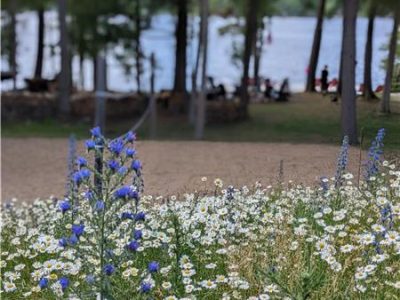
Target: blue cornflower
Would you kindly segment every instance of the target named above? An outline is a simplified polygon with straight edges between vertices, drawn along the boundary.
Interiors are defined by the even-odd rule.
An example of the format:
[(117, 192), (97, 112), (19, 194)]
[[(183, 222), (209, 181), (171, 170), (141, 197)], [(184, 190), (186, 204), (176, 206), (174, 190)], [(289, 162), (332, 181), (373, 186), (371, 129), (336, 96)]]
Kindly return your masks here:
[(72, 174), (72, 178), (75, 184), (80, 185), (82, 181), (82, 177), (80, 171), (77, 171)]
[(74, 234), (78, 237), (84, 233), (84, 228), (86, 227), (82, 224), (73, 224), (71, 229)]
[(135, 220), (138, 221), (143, 221), (145, 220), (145, 216), (146, 216), (144, 212), (140, 212), (135, 215)]
[(112, 153), (118, 156), (120, 155), (123, 150), (124, 146), (123, 140), (119, 138), (118, 138), (114, 140), (112, 140), (109, 144), (109, 148)]
[(137, 200), (139, 196), (138, 192), (134, 190), (131, 190), (128, 195), (130, 199), (135, 199)]
[(65, 290), (69, 285), (69, 279), (65, 277), (61, 277), (59, 280), (59, 282), (63, 290)]
[(100, 138), (102, 136), (100, 127), (96, 126), (98, 127), (95, 127), (92, 129), (90, 131), (93, 137), (98, 138)]
[(131, 168), (136, 171), (139, 171), (142, 167), (140, 160), (134, 160), (131, 165)]
[(103, 211), (105, 207), (105, 205), (104, 201), (98, 200), (97, 202), (96, 200), (95, 206), (95, 210), (98, 211)]
[(70, 243), (68, 244), (75, 245), (77, 244), (79, 240), (77, 235), (76, 234), (72, 234), (70, 237), (68, 242)]
[(110, 276), (111, 275), (115, 272), (115, 267), (111, 264), (107, 264), (103, 267), (103, 271), (106, 275)]
[(128, 142), (134, 142), (136, 139), (136, 134), (131, 131), (130, 131), (128, 132), (127, 132), (125, 136), (125, 140)]
[(47, 287), (48, 285), (48, 281), (49, 281), (48, 279), (43, 277), (43, 279), (42, 277), (39, 281), (39, 285), (41, 289), (43, 289)]
[(82, 179), (85, 180), (89, 178), (91, 174), (91, 172), (87, 169), (83, 169), (80, 171)]
[(379, 171), (379, 166), (380, 158), (383, 153), (383, 141), (385, 134), (385, 130), (386, 129), (383, 128), (379, 129), (377, 134), (375, 138), (372, 142), (372, 144), (368, 152), (368, 160), (366, 164), (365, 165), (365, 173), (364, 175), (367, 182), (371, 177), (376, 175)]
[(96, 143), (92, 140), (86, 140), (85, 143), (86, 147), (88, 151), (95, 149)]
[(130, 242), (129, 243), (127, 246), (127, 248), (131, 251), (137, 251), (137, 250), (140, 246), (139, 242), (138, 242), (135, 240), (134, 240)]
[(59, 204), (60, 210), (61, 208), (62, 213), (64, 213), (70, 209), (71, 207), (71, 203), (70, 205), (69, 201), (63, 201)]
[(136, 154), (136, 150), (131, 148), (127, 148), (125, 151), (127, 157), (132, 157)]
[(75, 184), (80, 185), (83, 181), (88, 179), (89, 178), (91, 173), (90, 172), (88, 169), (82, 169), (79, 171), (77, 171), (73, 173), (72, 177)]
[(159, 268), (159, 263), (155, 261), (153, 261), (149, 263), (148, 266), (148, 270), (151, 274), (152, 273), (158, 272)]
[(124, 212), (121, 214), (121, 218), (124, 219), (134, 219), (134, 214), (130, 212)]
[(59, 245), (63, 247), (65, 247), (69, 244), (68, 243), (67, 239), (63, 237), (63, 239), (62, 237), (59, 241)]
[(140, 286), (140, 289), (142, 293), (146, 293), (150, 291), (152, 288), (152, 287), (151, 283), (147, 282), (142, 282)]
[(76, 162), (78, 166), (78, 167), (82, 168), (81, 167), (87, 166), (87, 161), (83, 156), (82, 158), (81, 156), (77, 158), (76, 161)]
[(114, 194), (116, 198), (127, 198), (131, 192), (132, 191), (130, 187), (128, 186), (122, 186), (122, 187), (117, 190), (116, 190)]
[(94, 199), (94, 193), (92, 191), (88, 190), (89, 191), (86, 191), (84, 195), (85, 199), (89, 200), (89, 201)]
[(109, 160), (107, 163), (108, 167), (112, 170), (111, 171), (115, 172), (120, 166), (119, 162), (118, 162), (115, 160)]
[(135, 240), (138, 240), (142, 238), (143, 236), (143, 234), (141, 230), (134, 230), (134, 231), (133, 235)]
[(123, 166), (118, 169), (118, 174), (123, 175), (125, 175), (128, 171), (127, 167), (125, 166)]

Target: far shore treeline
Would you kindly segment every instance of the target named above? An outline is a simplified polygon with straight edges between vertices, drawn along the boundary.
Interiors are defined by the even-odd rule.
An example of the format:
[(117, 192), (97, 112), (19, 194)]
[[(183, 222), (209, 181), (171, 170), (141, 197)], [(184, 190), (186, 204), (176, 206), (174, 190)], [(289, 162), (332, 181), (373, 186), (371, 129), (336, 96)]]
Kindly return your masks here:
[[(72, 72), (80, 74), (80, 81), (84, 80), (83, 64), (84, 60), (93, 60), (93, 90), (107, 90), (107, 62), (104, 56), (112, 53), (128, 74), (134, 76), (138, 95), (145, 93), (144, 88), (143, 64), (151, 59), (143, 50), (141, 35), (151, 26), (152, 17), (160, 13), (166, 13), (176, 16), (175, 41), (175, 57), (169, 58), (175, 62), (173, 85), (171, 93), (170, 111), (176, 114), (186, 110), (191, 123), (195, 125), (195, 137), (199, 139), (204, 137), (205, 116), (207, 108), (206, 99), (206, 87), (209, 79), (207, 74), (208, 44), (208, 16), (213, 15), (236, 18), (238, 22), (225, 28), (221, 28), (221, 32), (235, 32), (244, 37), (243, 42), (235, 46), (234, 55), (243, 75), (237, 89), (238, 107), (243, 117), (248, 116), (248, 106), (252, 99), (249, 93), (249, 83), (258, 90), (262, 84), (260, 76), (260, 64), (269, 17), (278, 15), (315, 16), (316, 23), (307, 72), (305, 92), (315, 93), (319, 75), (318, 64), (322, 38), (324, 34), (324, 19), (336, 16), (343, 16), (343, 26), (340, 65), (336, 95), (341, 104), (341, 128), (343, 136), (348, 135), (350, 145), (359, 143), (356, 113), (356, 99), (355, 64), (363, 64), (364, 75), (361, 94), (366, 101), (375, 100), (378, 96), (372, 86), (372, 64), (383, 64), (373, 60), (374, 24), (376, 17), (389, 17), (393, 19), (391, 34), (387, 42), (388, 56), (384, 63), (386, 75), (382, 90), (380, 111), (385, 114), (390, 113), (390, 104), (391, 92), (399, 86), (395, 75), (399, 60), (398, 31), (400, 16), (400, 0), (320, 0), (316, 1), (288, 0), (201, 0), (197, 1), (189, 0), (112, 0), (107, 1), (77, 0), (3, 0), (1, 13), (2, 22), (1, 49), (2, 61), (6, 62), (2, 68), (2, 80), (8, 78), (13, 81), (14, 90), (17, 90), (16, 79), (18, 72), (17, 58), (19, 51), (19, 39), (17, 29), (18, 15), (27, 11), (34, 11), (37, 18), (37, 45), (35, 67), (31, 76), (31, 80), (40, 82), (43, 78), (44, 52), (47, 46), (53, 54), (60, 55), (60, 73), (56, 76), (58, 97), (58, 111), (60, 116), (68, 116), (71, 110), (70, 99), (72, 80)], [(356, 63), (357, 16), (368, 17), (368, 25), (364, 61)], [(200, 20), (195, 65), (188, 70), (188, 40), (193, 33), (189, 23), (191, 16), (200, 16)], [(53, 45), (46, 44), (46, 25), (45, 11), (57, 10), (58, 19), (59, 41)], [(72, 57), (79, 57), (79, 70), (73, 70)], [(187, 86), (187, 78), (190, 78), (191, 86)]]

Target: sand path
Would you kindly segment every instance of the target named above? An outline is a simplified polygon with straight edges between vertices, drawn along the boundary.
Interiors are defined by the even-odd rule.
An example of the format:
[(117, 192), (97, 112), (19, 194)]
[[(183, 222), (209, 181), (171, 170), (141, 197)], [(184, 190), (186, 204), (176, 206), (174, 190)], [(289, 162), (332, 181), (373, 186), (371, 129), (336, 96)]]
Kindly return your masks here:
[[(339, 146), (323, 145), (270, 143), (233, 143), (211, 142), (168, 142), (145, 141), (137, 143), (138, 154), (144, 165), (145, 192), (151, 194), (170, 194), (181, 193), (187, 190), (192, 191), (202, 186), (201, 177), (205, 175), (210, 183), (216, 178), (221, 178), (225, 184), (244, 185), (252, 184), (258, 180), (264, 184), (270, 184), (276, 181), (279, 171), (280, 160), (284, 160), (284, 181), (293, 180), (300, 183), (313, 184), (322, 175), (332, 176), (335, 172), (337, 155), (339, 150)], [(23, 138), (4, 138), (2, 142), (2, 198), (4, 202), (14, 197), (23, 200), (31, 200), (38, 197), (45, 198), (51, 195), (62, 196), (65, 189), (65, 180), (67, 172), (67, 161), (68, 143), (67, 139)], [(356, 173), (358, 166), (358, 149), (350, 149), (350, 169)], [(84, 153), (83, 142), (78, 140), (78, 152)]]

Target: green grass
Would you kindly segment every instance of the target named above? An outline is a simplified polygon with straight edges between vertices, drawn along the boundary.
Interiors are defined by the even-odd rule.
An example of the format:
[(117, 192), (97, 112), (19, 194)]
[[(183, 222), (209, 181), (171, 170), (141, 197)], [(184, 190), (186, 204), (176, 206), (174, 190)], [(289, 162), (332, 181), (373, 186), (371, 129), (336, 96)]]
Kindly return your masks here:
[(47, 119), (42, 121), (38, 121), (2, 122), (2, 137), (47, 137), (51, 138), (60, 137), (66, 137), (73, 133), (78, 137), (83, 137), (87, 136), (87, 130), (89, 125), (84, 122), (61, 122), (55, 119)]
[[(297, 94), (291, 102), (283, 103), (251, 104), (249, 110), (251, 116), (248, 120), (236, 123), (208, 125), (205, 131), (205, 140), (216, 141), (280, 142), (305, 143), (323, 143), (340, 144), (340, 104), (330, 102), (328, 97), (324, 98), (318, 95)], [(62, 122), (55, 120), (47, 120), (40, 122), (6, 122), (2, 124), (2, 137), (30, 137), (34, 136), (47, 137), (66, 137), (71, 133), (82, 138), (87, 137), (87, 131), (92, 125), (88, 122)], [(364, 147), (368, 146), (378, 129), (384, 127), (387, 131), (385, 142), (385, 148), (400, 150), (400, 114), (394, 114), (387, 116), (378, 114), (378, 103), (366, 103), (360, 100), (358, 104), (358, 125), (359, 131), (363, 128), (365, 138), (363, 143)], [(185, 116), (176, 117), (166, 116), (160, 116), (158, 123), (158, 130), (157, 135), (159, 140), (192, 140), (194, 128), (189, 125)], [(113, 120), (107, 122), (107, 136), (116, 136), (129, 129), (136, 120), (125, 120)], [(148, 124), (145, 123), (138, 131), (139, 139), (148, 139)]]

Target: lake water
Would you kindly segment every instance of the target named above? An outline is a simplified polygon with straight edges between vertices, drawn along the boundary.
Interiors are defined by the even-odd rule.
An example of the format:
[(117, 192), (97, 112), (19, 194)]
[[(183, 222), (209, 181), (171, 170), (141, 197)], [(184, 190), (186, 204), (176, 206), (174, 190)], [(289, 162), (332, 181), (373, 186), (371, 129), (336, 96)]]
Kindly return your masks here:
[[(272, 43), (265, 43), (261, 62), (260, 75), (270, 78), (275, 81), (281, 81), (285, 76), (289, 78), (293, 90), (302, 90), (304, 86), (315, 24), (315, 18), (307, 17), (273, 17), (271, 25)], [(170, 89), (173, 84), (175, 41), (174, 34), (175, 18), (170, 15), (165, 14), (154, 17), (151, 29), (143, 32), (142, 40), (145, 56), (154, 51), (158, 63), (156, 82), (156, 89)], [(232, 46), (232, 40), (243, 41), (243, 36), (220, 35), (218, 29), (234, 19), (211, 16), (209, 22), (209, 48), (208, 75), (213, 76), (217, 84), (221, 82), (232, 87), (240, 81), (241, 71), (231, 62)], [(37, 23), (36, 15), (30, 11), (19, 15), (17, 32), (19, 41), (18, 56), (19, 73), (18, 78), (18, 87), (24, 87), (24, 78), (33, 76), (36, 53)], [(338, 76), (339, 60), (341, 44), (342, 20), (339, 16), (325, 20), (318, 73), (325, 64), (329, 66), (331, 78)], [(385, 46), (388, 42), (393, 20), (387, 18), (377, 18), (375, 24), (373, 66), (373, 85), (383, 84), (385, 73), (381, 66), (383, 59), (388, 55)], [(118, 62), (109, 54), (107, 58), (108, 66), (108, 87), (113, 90), (122, 91), (132, 91), (136, 89), (134, 76), (127, 77)], [(357, 25), (357, 59), (356, 80), (357, 84), (362, 83), (364, 48), (366, 38), (367, 18), (359, 18)], [(46, 14), (46, 21), (48, 25), (45, 44), (54, 44), (58, 40), (57, 17), (55, 12), (51, 11)], [(50, 55), (50, 50), (47, 46), (45, 53), (44, 76), (50, 78), (59, 72), (60, 66), (58, 55)], [(194, 62), (197, 40), (193, 39), (189, 42), (188, 51), (188, 74), (190, 74)], [(92, 89), (92, 64), (89, 60), (85, 62), (85, 89)], [(142, 81), (144, 90), (149, 87), (149, 65), (147, 60), (144, 65), (145, 70)], [(79, 77), (78, 61), (75, 57), (73, 62), (74, 70), (73, 78), (76, 83)], [(11, 82), (2, 82), (2, 90), (11, 89)], [(2, 69), (7, 70), (7, 63), (2, 60)], [(198, 17), (194, 21), (196, 31), (198, 27)], [(109, 49), (110, 54), (114, 49)], [(188, 86), (190, 82), (188, 77)]]

